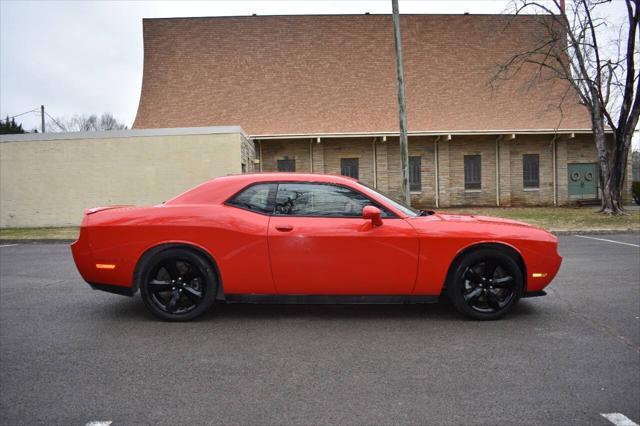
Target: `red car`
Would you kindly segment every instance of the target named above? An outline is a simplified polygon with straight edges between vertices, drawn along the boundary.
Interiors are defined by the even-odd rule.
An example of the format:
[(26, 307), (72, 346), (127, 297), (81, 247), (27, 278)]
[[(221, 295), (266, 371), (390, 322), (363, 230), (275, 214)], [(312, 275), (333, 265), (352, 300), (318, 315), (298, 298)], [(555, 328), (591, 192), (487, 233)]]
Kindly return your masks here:
[(557, 250), (557, 238), (544, 230), (516, 221), (471, 215), (445, 214), (414, 210), (349, 177), (298, 173), (266, 173), (219, 177), (196, 187), (160, 205), (149, 207), (115, 206), (90, 209), (85, 212), (78, 240), (72, 244), (73, 257), (81, 275), (93, 288), (130, 296), (140, 289), (143, 302), (152, 313), (165, 320), (182, 321), (198, 317), (216, 302), (383, 303), (428, 303), (447, 295), (459, 312), (476, 319), (496, 319), (510, 311), (521, 297), (545, 295), (543, 289), (555, 276), (562, 262)]

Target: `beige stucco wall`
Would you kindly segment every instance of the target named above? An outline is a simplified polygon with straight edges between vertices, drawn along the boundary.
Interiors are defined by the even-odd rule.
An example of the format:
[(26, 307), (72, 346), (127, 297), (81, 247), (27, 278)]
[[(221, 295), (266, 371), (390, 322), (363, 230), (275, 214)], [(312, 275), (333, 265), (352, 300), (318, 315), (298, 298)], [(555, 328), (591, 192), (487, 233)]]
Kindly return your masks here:
[(116, 204), (131, 204), (142, 205), (159, 203), (213, 177), (241, 172), (241, 144), (246, 141), (240, 133), (217, 134), (170, 135), (74, 139), (2, 141), (0, 145), (0, 227), (74, 226), (79, 224), (84, 208)]

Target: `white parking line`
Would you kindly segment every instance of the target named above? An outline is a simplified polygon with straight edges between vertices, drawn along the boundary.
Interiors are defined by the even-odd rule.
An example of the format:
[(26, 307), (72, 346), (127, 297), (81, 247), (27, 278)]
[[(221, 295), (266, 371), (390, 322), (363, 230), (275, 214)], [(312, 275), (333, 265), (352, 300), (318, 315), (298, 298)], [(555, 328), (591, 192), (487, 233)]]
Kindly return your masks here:
[(640, 247), (640, 245), (636, 244), (623, 242), (606, 239), (600, 238), (592, 237), (581, 235), (573, 235), (576, 237), (597, 240), (612, 243), (636, 247)]
[(84, 426), (110, 426), (112, 423), (112, 421), (91, 421), (85, 424), (87, 425)]
[(0, 248), (7, 247), (15, 246), (19, 244), (7, 244), (5, 245), (0, 245)]
[(601, 413), (601, 415), (612, 423), (617, 426), (640, 426), (624, 415), (620, 413)]

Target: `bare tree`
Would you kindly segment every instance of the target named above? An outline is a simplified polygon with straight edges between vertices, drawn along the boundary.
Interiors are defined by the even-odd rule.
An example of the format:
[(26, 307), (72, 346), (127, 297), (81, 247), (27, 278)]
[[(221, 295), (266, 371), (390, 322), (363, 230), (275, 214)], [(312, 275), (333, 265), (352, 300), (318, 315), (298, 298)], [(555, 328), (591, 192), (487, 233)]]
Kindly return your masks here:
[[(623, 214), (622, 197), (626, 168), (633, 133), (640, 115), (640, 95), (636, 63), (638, 59), (637, 41), (640, 18), (639, 0), (625, 0), (626, 12), (624, 23), (616, 26), (606, 15), (612, 6), (612, 0), (572, 0), (565, 5), (564, 0), (513, 0), (515, 15), (532, 14), (532, 19), (540, 25), (543, 36), (530, 50), (518, 52), (501, 65), (494, 81), (510, 78), (524, 67), (537, 66), (536, 78), (566, 80), (589, 112), (598, 158), (602, 196), (602, 212), (609, 214)], [(560, 102), (564, 102), (566, 95)]]
[(65, 117), (53, 119), (53, 124), (58, 131), (69, 132), (105, 131), (116, 130), (122, 130), (127, 128), (124, 124), (120, 123), (111, 113), (103, 113), (99, 118), (96, 114), (86, 115), (78, 115), (68, 118)]
[(111, 113), (103, 113), (100, 118), (99, 126), (101, 130), (121, 130), (126, 129), (126, 126), (118, 121)]

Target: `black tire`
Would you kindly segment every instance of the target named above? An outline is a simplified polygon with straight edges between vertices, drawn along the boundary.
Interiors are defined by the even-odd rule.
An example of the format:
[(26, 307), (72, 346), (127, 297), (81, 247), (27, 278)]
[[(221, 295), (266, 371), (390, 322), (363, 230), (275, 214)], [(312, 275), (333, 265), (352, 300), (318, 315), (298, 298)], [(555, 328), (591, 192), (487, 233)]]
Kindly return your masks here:
[(466, 255), (455, 265), (447, 285), (447, 293), (453, 305), (459, 312), (468, 317), (479, 320), (494, 320), (500, 318), (509, 312), (516, 305), (522, 294), (523, 288), (523, 272), (514, 258), (507, 253), (498, 249), (482, 248), (471, 252)]
[(210, 262), (202, 256), (193, 251), (182, 248), (171, 248), (162, 251), (145, 260), (141, 268), (140, 280), (139, 285), (142, 299), (148, 310), (158, 318), (168, 321), (189, 321), (201, 315), (212, 307), (214, 302), (218, 285), (217, 276)]

